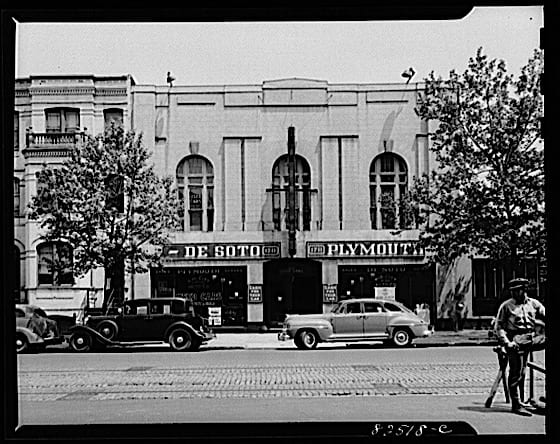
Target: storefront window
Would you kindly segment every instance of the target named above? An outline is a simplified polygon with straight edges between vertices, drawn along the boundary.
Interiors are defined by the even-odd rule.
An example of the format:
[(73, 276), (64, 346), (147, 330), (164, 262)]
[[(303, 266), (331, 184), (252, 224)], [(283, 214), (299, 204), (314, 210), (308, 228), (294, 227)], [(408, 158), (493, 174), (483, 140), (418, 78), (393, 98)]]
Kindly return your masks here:
[(176, 268), (152, 269), (152, 289), (153, 297), (179, 297), (188, 299), (192, 303), (195, 313), (207, 318), (212, 316), (211, 323), (215, 326), (243, 326), (246, 322), (247, 298), (247, 272), (245, 267), (186, 267)]

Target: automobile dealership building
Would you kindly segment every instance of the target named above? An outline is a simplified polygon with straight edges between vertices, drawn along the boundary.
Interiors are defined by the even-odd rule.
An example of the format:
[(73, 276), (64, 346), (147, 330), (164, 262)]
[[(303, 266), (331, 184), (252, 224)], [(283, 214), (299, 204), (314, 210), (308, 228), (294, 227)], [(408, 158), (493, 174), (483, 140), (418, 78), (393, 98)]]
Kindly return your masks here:
[[(26, 206), (37, 189), (35, 175), (43, 163), (60, 164), (71, 144), (80, 143), (84, 133), (96, 135), (112, 120), (143, 135), (144, 144), (151, 150), (157, 174), (173, 176), (185, 205), (182, 230), (172, 233), (172, 242), (163, 248), (162, 266), (144, 274), (127, 275), (126, 298), (177, 296), (191, 299), (196, 311), (209, 317), (216, 328), (248, 329), (279, 326), (287, 313), (319, 313), (329, 310), (335, 302), (353, 297), (375, 297), (398, 300), (411, 308), (427, 303), (435, 328), (445, 328), (458, 300), (466, 304), (462, 316), (469, 322), (482, 325), (497, 311), (508, 270), (483, 258), (464, 257), (445, 267), (429, 262), (425, 251), (418, 244), (420, 230), (399, 202), (415, 178), (437, 167), (429, 146), (430, 122), (423, 121), (414, 113), (422, 83), (375, 84), (331, 84), (324, 80), (295, 78), (264, 81), (256, 85), (137, 85), (131, 76), (68, 75), (64, 76), (34, 76), (16, 81), (14, 171), (15, 236), (14, 255), (20, 277), (14, 298), (41, 306), (48, 312), (79, 316), (84, 306), (100, 306), (104, 272), (98, 269), (80, 278), (70, 272), (54, 274), (47, 265), (49, 258), (72, 254), (65, 243), (42, 244), (37, 224), (27, 219)], [(542, 297), (544, 270), (535, 259), (525, 263), (525, 275), (531, 280), (533, 296)], [(290, 141), (295, 152), (287, 153)]]

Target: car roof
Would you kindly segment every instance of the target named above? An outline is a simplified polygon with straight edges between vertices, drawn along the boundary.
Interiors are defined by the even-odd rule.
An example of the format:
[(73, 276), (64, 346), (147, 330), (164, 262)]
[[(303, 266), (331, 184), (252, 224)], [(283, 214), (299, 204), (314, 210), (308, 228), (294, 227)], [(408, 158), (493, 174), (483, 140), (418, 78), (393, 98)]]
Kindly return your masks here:
[(372, 298), (355, 298), (351, 299), (347, 299), (339, 302), (372, 302), (387, 303), (385, 302), (394, 303), (399, 305), (403, 305), (403, 304), (397, 301), (392, 300), (388, 300)]

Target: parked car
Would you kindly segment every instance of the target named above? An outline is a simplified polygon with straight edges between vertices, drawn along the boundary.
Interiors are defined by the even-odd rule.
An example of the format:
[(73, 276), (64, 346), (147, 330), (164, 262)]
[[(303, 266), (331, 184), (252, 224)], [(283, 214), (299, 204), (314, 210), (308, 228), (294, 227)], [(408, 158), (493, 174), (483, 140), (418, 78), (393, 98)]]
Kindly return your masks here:
[(17, 353), (23, 353), (33, 349), (40, 349), (50, 345), (59, 344), (63, 342), (64, 338), (60, 333), (56, 322), (47, 315), (44, 310), (37, 306), (28, 304), (16, 304), (15, 308), (16, 324), (16, 349)]
[(319, 342), (348, 342), (381, 340), (385, 342), (390, 342), (399, 347), (404, 347), (410, 345), (414, 338), (429, 336), (434, 333), (430, 325), (401, 303), (370, 298), (345, 300), (336, 304), (330, 312), (322, 314), (287, 315), (283, 325), (283, 331), (277, 335), (279, 340), (284, 341), (289, 338), (293, 339), (296, 346), (301, 349), (314, 349)]
[(192, 305), (188, 300), (180, 298), (146, 298), (127, 301), (115, 312), (104, 315), (87, 315), (84, 319), (84, 324), (71, 327), (72, 334), (69, 341), (71, 349), (78, 352), (85, 352), (95, 348), (111, 345), (118, 345), (122, 346), (158, 342), (168, 342), (174, 351), (195, 351), (203, 344), (215, 337), (208, 325), (208, 320), (195, 314)]

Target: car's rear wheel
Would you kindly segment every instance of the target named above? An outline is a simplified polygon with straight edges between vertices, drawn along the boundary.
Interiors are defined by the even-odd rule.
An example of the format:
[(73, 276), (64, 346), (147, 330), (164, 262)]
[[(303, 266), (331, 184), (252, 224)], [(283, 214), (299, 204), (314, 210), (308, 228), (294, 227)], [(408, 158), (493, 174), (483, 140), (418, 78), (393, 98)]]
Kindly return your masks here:
[(104, 321), (100, 323), (99, 324), (96, 329), (103, 337), (109, 340), (115, 340), (116, 337), (118, 332), (118, 328), (116, 324), (114, 322), (110, 321)]
[(405, 347), (410, 345), (412, 341), (412, 337), (410, 331), (407, 329), (401, 328), (397, 328), (399, 329), (394, 330), (392, 338), (393, 343), (398, 347)]
[(195, 351), (200, 347), (200, 342), (194, 338), (192, 334), (187, 329), (181, 328), (175, 329), (169, 334), (168, 341), (171, 347), (175, 351)]
[(24, 334), (18, 333), (16, 335), (16, 352), (19, 353), (24, 353), (28, 351), (29, 349), (29, 342)]
[(319, 340), (318, 334), (313, 330), (303, 330), (299, 332), (296, 336), (295, 343), (298, 348), (308, 350), (316, 348), (318, 344)]
[(86, 352), (91, 351), (93, 343), (93, 339), (89, 333), (85, 332), (75, 332), (71, 336), (69, 341), (70, 347), (73, 351), (80, 352)]

